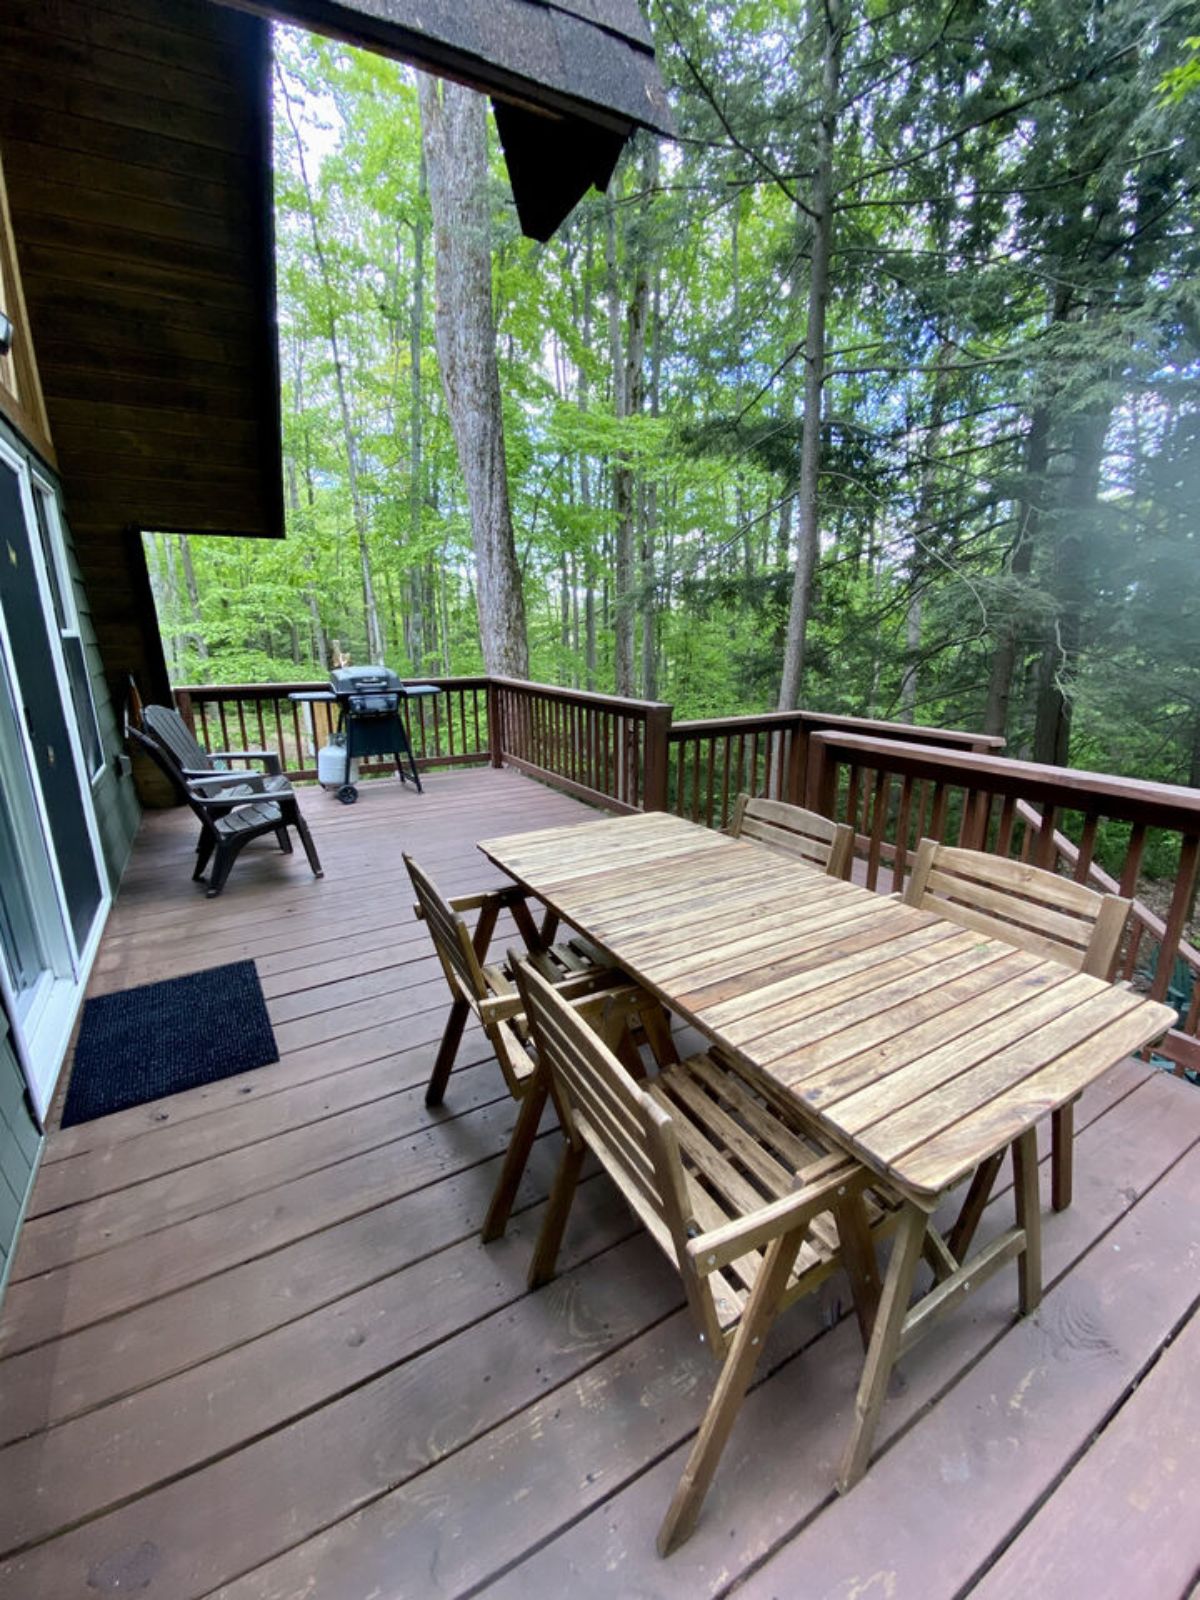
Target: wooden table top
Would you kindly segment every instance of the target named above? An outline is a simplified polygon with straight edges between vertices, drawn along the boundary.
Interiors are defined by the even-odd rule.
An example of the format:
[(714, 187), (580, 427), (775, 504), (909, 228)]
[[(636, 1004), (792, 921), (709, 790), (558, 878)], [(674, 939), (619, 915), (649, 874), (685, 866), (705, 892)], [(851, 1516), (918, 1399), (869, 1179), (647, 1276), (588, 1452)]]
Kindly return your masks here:
[(1159, 1036), (1177, 1020), (1169, 1007), (849, 883), (835, 880), (759, 844), (737, 841), (665, 813), (648, 813), (481, 841), (479, 850), (762, 1080), (786, 1092), (817, 1126), (926, 1206), (1040, 1119), (1071, 1100), (1117, 1061)]

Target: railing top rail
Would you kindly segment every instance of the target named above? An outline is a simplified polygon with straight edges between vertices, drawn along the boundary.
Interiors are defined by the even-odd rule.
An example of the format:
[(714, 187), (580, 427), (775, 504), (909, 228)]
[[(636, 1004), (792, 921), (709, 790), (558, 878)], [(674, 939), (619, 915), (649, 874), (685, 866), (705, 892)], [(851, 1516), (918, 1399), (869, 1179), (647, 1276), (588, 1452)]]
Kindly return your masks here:
[(946, 730), (920, 725), (877, 721), (873, 719), (799, 709), (675, 722), (669, 734), (671, 740), (757, 728), (770, 728), (804, 724), (814, 731), (825, 728), (837, 730), (881, 730), (879, 736), (896, 738), (914, 742), (935, 742), (943, 746), (984, 748), (999, 751), (1007, 741), (1001, 736), (976, 733), (965, 730)]
[[(311, 692), (329, 688), (329, 678), (292, 680), (276, 683), (174, 685), (173, 692), (203, 698), (249, 698), (279, 696), (292, 692)], [(491, 680), (485, 675), (459, 676), (421, 675), (401, 679), (405, 684), (423, 684), (459, 688), (486, 688)]]
[(1049, 801), (1058, 805), (1191, 834), (1200, 832), (1200, 790), (1164, 783), (1016, 760), (1011, 758), (853, 734), (819, 732), (812, 735), (813, 743), (827, 752), (858, 758), (868, 765), (871, 757), (894, 772), (956, 783), (1029, 800)]
[(566, 688), (529, 681), (493, 675), (489, 681), (497, 687), (539, 695), (579, 705), (591, 705), (601, 709), (628, 714), (669, 713), (671, 709), (668, 703), (640, 700), (626, 697)]

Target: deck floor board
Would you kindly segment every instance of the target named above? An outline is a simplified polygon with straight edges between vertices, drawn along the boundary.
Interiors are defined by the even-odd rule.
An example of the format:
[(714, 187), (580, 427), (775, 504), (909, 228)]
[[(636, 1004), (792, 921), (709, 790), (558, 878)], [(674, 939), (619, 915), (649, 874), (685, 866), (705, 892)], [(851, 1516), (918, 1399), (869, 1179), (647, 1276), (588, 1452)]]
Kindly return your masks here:
[[(313, 790), (302, 797), (328, 872), (316, 883), (300, 858), (254, 846), (214, 903), (188, 882), (192, 819), (175, 813), (147, 818), (96, 962), (93, 994), (244, 957), (257, 959), (282, 1059), (268, 1068), (50, 1136), (0, 1324), (0, 1591), (22, 1600), (133, 1592), (164, 1600), (364, 1600), (367, 1595), (621, 1596), (816, 1595), (1024, 1595), (1047, 1572), (1120, 1570), (1122, 1595), (1174, 1593), (1196, 1558), (1183, 1495), (1200, 1459), (1194, 1415), (1170, 1402), (1193, 1346), (1200, 1099), (1192, 1087), (1133, 1061), (1116, 1068), (1080, 1105), (1075, 1204), (1045, 1218), (1047, 1298), (1034, 1320), (1012, 1322), (1013, 1287), (1002, 1274), (903, 1361), (867, 1478), (842, 1501), (831, 1490), (862, 1354), (837, 1280), (777, 1327), (693, 1539), (667, 1563), (653, 1555), (653, 1534), (709, 1394), (713, 1371), (681, 1309), (681, 1292), (602, 1174), (585, 1179), (555, 1284), (530, 1296), (523, 1275), (558, 1153), (552, 1128), (537, 1142), (508, 1239), (484, 1249), (476, 1238), (514, 1112), (480, 1032), (469, 1030), (442, 1110), (428, 1112), (422, 1098), (448, 1000), (399, 857), (409, 849), (449, 894), (487, 887), (496, 873), (473, 848), (476, 838), (587, 819), (582, 804), (508, 771), (431, 774), (424, 798), (375, 782), (346, 810)], [(1145, 1526), (1168, 1550), (1141, 1566), (1122, 1541)], [(1080, 1541), (1080, 1507), (1113, 1547), (1112, 1569)], [(980, 1238), (1001, 1231), (1012, 1211), (1007, 1181), (988, 1207)], [(1162, 1505), (1181, 1509), (1175, 1537)]]

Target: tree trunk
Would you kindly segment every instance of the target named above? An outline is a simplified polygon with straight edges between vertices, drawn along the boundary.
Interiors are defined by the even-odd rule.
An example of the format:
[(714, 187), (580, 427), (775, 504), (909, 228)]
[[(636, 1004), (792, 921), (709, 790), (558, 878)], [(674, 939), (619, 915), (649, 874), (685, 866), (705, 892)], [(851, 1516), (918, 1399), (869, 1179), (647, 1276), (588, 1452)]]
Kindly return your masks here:
[[(425, 246), (425, 207), (428, 189), (424, 157), (419, 162), (418, 192), (413, 227), (413, 265), (412, 298), (409, 333), (410, 396), (409, 443), (409, 538), (414, 561), (419, 557), (424, 494), (422, 354), (424, 314)], [(410, 635), (409, 655), (417, 672), (422, 673), (427, 652), (427, 607), (432, 597), (422, 579), (422, 567), (416, 564), (411, 574), (412, 596), (409, 613)]]
[[(1018, 503), (1018, 524), (1016, 540), (1009, 566), (1010, 576), (1023, 582), (1029, 576), (1045, 506), (1046, 476), (1049, 460), (1051, 412), (1044, 404), (1033, 411), (1026, 441), (1021, 497)], [(1018, 616), (1014, 612), (1006, 616), (1000, 628), (991, 659), (983, 730), (990, 734), (1007, 735), (1014, 676), (1021, 644), (1021, 628)]]
[(811, 193), (812, 237), (805, 348), (804, 415), (797, 497), (798, 551), (786, 634), (778, 707), (783, 711), (798, 706), (804, 673), (807, 628), (810, 616), (820, 537), (819, 487), (822, 450), (822, 417), (826, 359), (826, 316), (830, 279), (834, 202), (833, 158), (840, 85), (841, 54), (845, 23), (841, 0), (809, 0), (809, 29), (822, 37), (821, 80), (821, 111), (817, 129), (815, 169)]
[(915, 722), (922, 627), (924, 589), (929, 561), (927, 542), (931, 538), (930, 525), (933, 521), (937, 495), (936, 453), (941, 434), (947, 399), (947, 366), (953, 358), (954, 347), (946, 338), (939, 345), (931, 404), (930, 428), (925, 437), (925, 463), (921, 471), (908, 578), (909, 594), (906, 616), (905, 663), (900, 689), (900, 719), (910, 724)]
[[(585, 584), (585, 685), (590, 692), (596, 688), (596, 602), (594, 580), (594, 565), (590, 538), (584, 558)], [(591, 348), (593, 304), (592, 297), (592, 280), (594, 240), (590, 214), (586, 222), (583, 297), (582, 342), (585, 351)], [(592, 509), (591, 464), (589, 456), (584, 450), (579, 461), (579, 500), (585, 513)], [(581, 413), (587, 414), (589, 402), (589, 386), (586, 364), (580, 363), (578, 379), (578, 407)]]
[(1072, 458), (1055, 539), (1053, 584), (1057, 610), (1054, 632), (1044, 645), (1039, 670), (1033, 760), (1063, 766), (1068, 765), (1075, 679), (1081, 642), (1083, 607), (1086, 599), (1085, 548), (1095, 511), (1106, 439), (1113, 409), (1106, 403), (1077, 418), (1072, 433)]
[(179, 548), (185, 584), (193, 626), (192, 639), (197, 656), (202, 660), (208, 660), (209, 652), (202, 630), (200, 600), (188, 535), (179, 535)]
[[(632, 469), (624, 455), (618, 455), (612, 467), (613, 501), (615, 527), (614, 594), (614, 688), (617, 695), (634, 696), (634, 486)], [(632, 411), (627, 385), (633, 364), (629, 351), (623, 355), (620, 320), (620, 289), (618, 269), (615, 202), (610, 193), (606, 214), (606, 254), (609, 339), (614, 415), (622, 420)]]
[[(642, 547), (642, 696), (652, 701), (658, 698), (658, 637), (657, 620), (658, 598), (655, 550), (658, 525), (658, 482), (653, 476), (642, 484), (641, 501)], [(652, 416), (659, 416), (661, 369), (661, 285), (658, 259), (656, 252), (650, 324), (650, 368), (649, 409)], [(647, 159), (648, 188), (658, 184), (658, 146), (656, 140), (652, 145), (653, 159)]]
[(491, 674), (526, 677), (529, 667), (523, 594), (511, 522), (492, 298), (486, 104), (474, 91), (418, 73), (423, 145), (435, 235), (436, 326), (439, 367), (471, 514), (476, 563), (478, 611), (485, 668)]
[(358, 444), (348, 399), (333, 285), (317, 221), (315, 198), (309, 177), (303, 143), (292, 107), (292, 102), (282, 70), (277, 67), (276, 74), (290, 125), (296, 142), (298, 166), (306, 198), (311, 240), (325, 296), (329, 339), (347, 463), (348, 479), (359, 557), (367, 650), (372, 662), (383, 663), (386, 647), (377, 607), (368, 541), (368, 519), (359, 476)]

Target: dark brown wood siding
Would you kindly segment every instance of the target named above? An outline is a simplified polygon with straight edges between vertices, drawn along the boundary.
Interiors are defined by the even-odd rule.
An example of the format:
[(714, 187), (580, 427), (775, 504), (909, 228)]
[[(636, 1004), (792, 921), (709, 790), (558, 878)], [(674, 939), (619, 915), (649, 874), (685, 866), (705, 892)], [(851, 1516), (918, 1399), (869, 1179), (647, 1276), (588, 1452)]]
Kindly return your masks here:
[(71, 524), (106, 670), (115, 693), (133, 672), (144, 695), (162, 698), (167, 680), (138, 531), (167, 529), (273, 537), (283, 536), (270, 167), (269, 28), (264, 21), (203, 0), (6, 0), (0, 12), (0, 140), (30, 321)]

